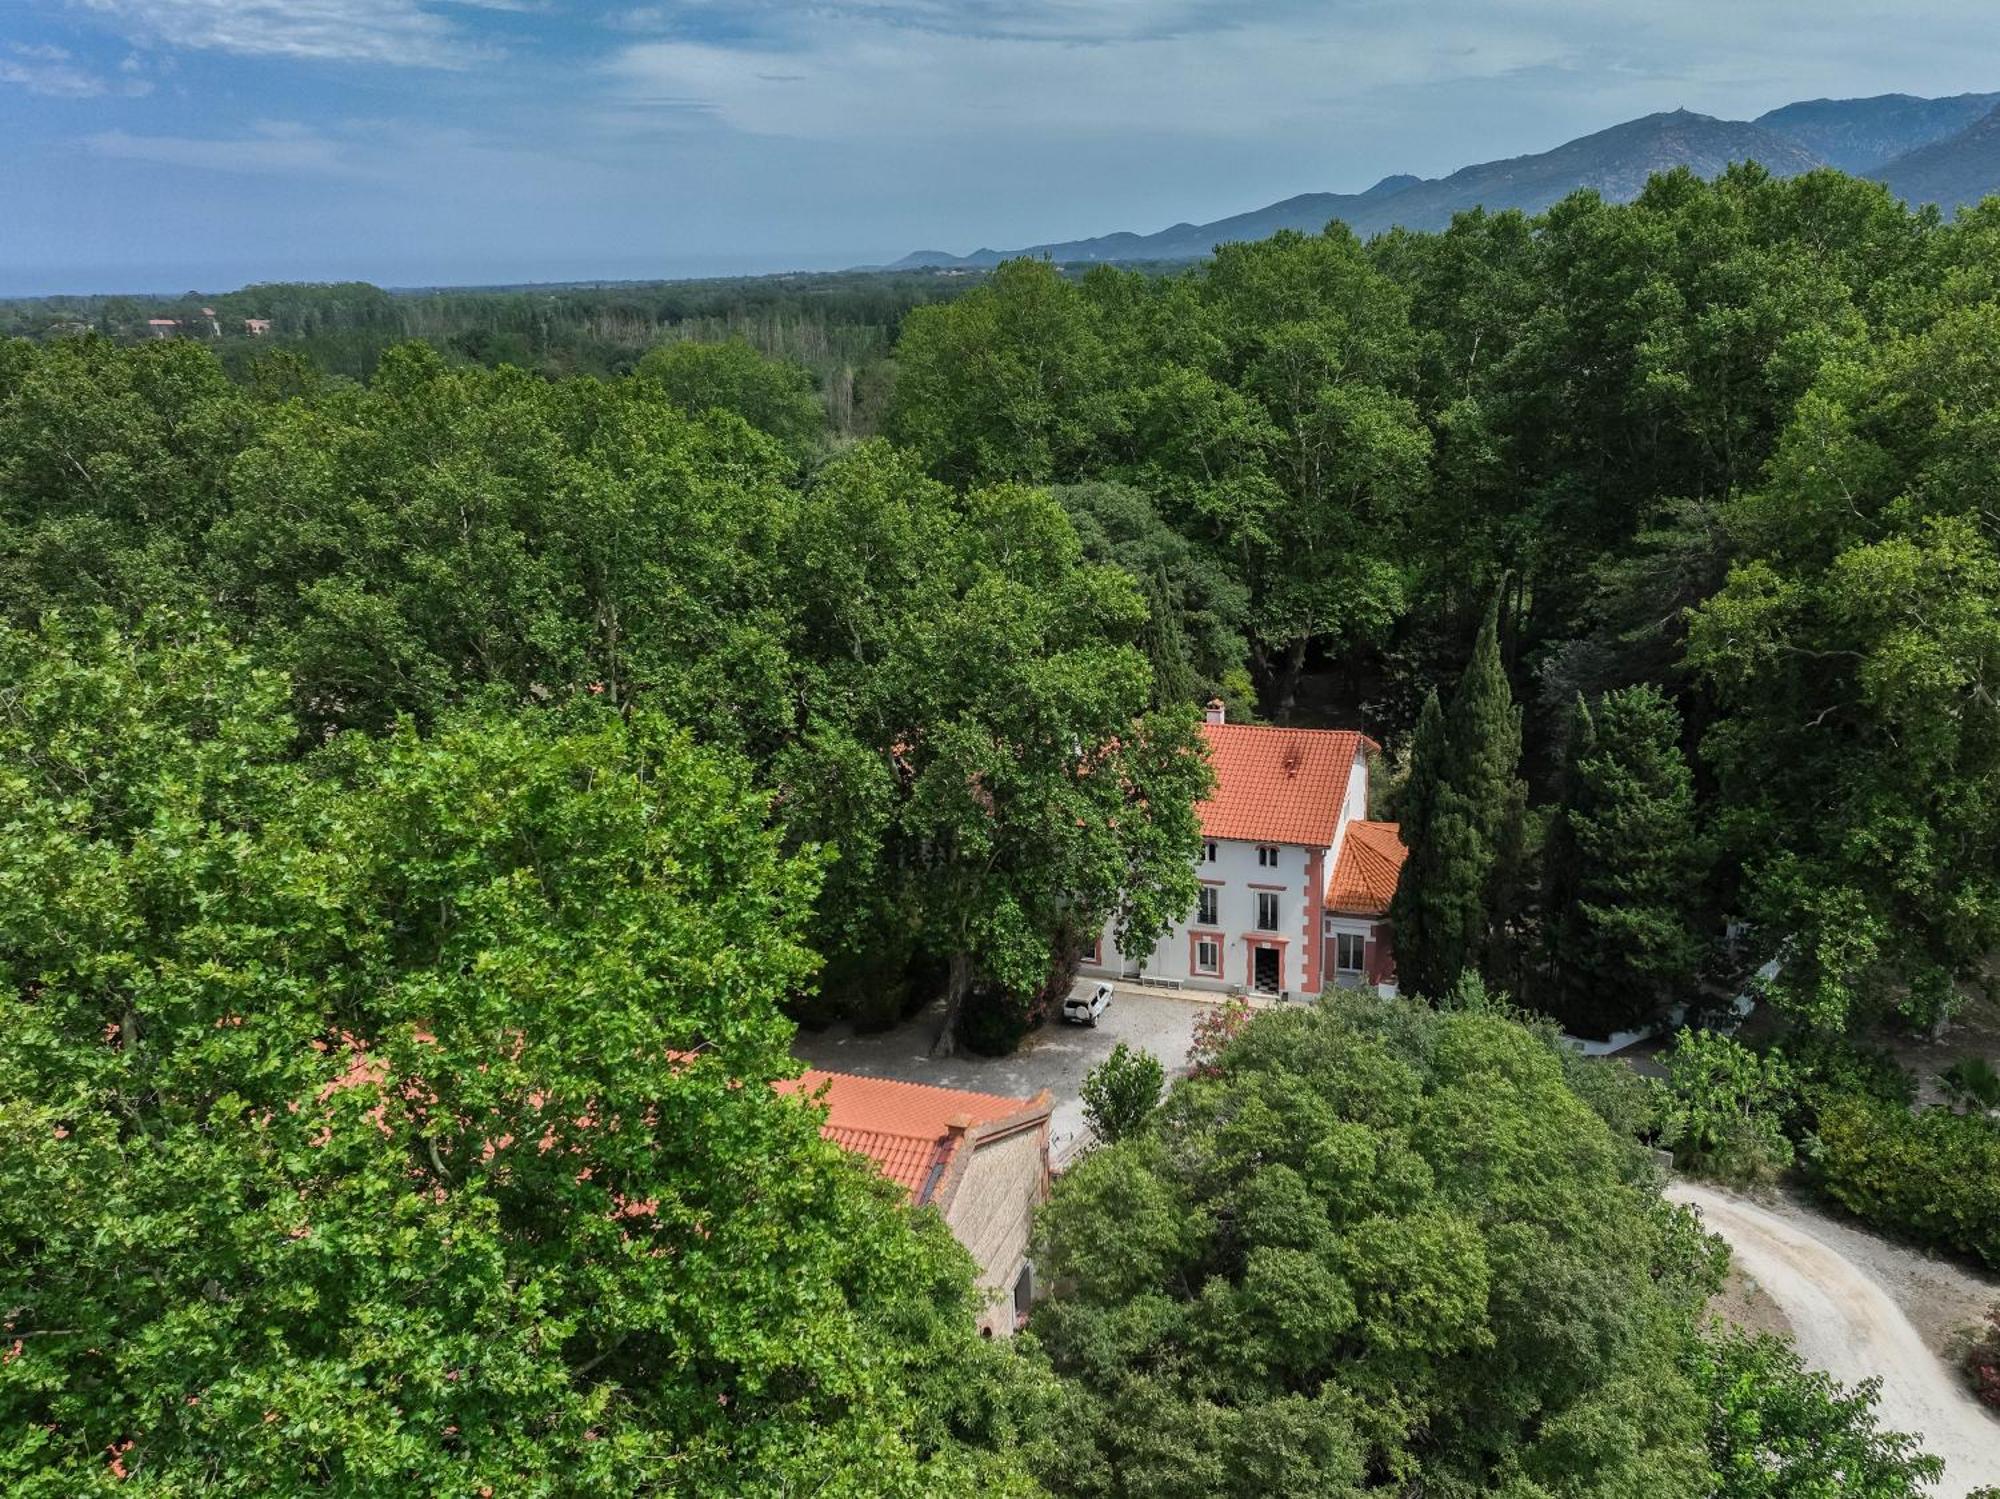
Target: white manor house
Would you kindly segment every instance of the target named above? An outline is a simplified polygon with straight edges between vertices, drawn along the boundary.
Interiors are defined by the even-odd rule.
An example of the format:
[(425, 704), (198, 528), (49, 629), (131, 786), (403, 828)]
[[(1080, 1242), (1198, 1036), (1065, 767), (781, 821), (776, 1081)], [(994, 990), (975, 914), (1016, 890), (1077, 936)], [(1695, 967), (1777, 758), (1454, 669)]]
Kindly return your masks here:
[(1171, 983), (1220, 991), (1310, 997), (1330, 986), (1395, 988), (1395, 965), (1387, 915), (1405, 855), (1396, 824), (1369, 820), (1369, 755), (1379, 747), (1359, 732), (1228, 724), (1222, 703), (1211, 702), (1203, 728), (1216, 784), (1212, 797), (1198, 808), (1203, 840), (1197, 873), (1202, 887), (1197, 905), (1146, 954), (1121, 954), (1109, 926), (1085, 955), (1081, 971), (1095, 976)]

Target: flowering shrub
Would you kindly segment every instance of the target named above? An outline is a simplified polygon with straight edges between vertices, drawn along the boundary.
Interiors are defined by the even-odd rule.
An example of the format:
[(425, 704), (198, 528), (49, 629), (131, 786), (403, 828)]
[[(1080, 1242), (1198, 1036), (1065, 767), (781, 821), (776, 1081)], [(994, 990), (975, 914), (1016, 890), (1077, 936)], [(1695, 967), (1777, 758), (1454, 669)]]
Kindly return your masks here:
[(1251, 1008), (1243, 998), (1233, 998), (1221, 1006), (1209, 1008), (1196, 1020), (1188, 1055), (1189, 1075), (1198, 1078), (1215, 1078), (1221, 1076), (1220, 1056), (1242, 1031), (1251, 1018)]
[(1986, 1330), (1972, 1342), (1966, 1353), (1964, 1366), (1976, 1396), (1989, 1406), (2000, 1411), (2000, 1302), (1989, 1311)]

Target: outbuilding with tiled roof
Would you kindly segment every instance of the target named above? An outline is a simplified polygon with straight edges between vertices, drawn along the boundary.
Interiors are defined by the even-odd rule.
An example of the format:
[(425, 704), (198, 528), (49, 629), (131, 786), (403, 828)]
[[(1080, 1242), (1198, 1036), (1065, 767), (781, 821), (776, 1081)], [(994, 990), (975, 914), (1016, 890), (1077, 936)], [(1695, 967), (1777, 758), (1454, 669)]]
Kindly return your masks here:
[(1046, 1090), (1032, 1098), (1009, 1097), (843, 1073), (812, 1070), (775, 1086), (826, 1108), (822, 1136), (869, 1160), (884, 1177), (901, 1187), (913, 1206), (935, 1208), (974, 1259), (990, 1302), (980, 1318), (983, 1331), (1010, 1334), (1025, 1316), (1034, 1288), (1027, 1252), (1033, 1212), (1048, 1193), (1051, 1096)]

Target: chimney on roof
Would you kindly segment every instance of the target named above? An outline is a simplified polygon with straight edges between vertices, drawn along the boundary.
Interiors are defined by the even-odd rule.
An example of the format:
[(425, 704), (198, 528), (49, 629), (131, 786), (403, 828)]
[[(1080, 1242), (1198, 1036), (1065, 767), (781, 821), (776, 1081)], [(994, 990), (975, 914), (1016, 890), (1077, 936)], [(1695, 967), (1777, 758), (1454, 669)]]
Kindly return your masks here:
[(1210, 700), (1206, 706), (1205, 720), (1208, 725), (1222, 725), (1226, 723), (1226, 707), (1223, 701), (1218, 697)]

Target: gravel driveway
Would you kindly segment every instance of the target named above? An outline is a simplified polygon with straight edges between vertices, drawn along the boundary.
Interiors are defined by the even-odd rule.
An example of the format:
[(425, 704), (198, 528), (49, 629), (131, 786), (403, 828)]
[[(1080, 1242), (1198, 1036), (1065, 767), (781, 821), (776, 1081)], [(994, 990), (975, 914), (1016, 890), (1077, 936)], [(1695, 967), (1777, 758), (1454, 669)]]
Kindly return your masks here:
[(817, 1033), (801, 1031), (793, 1046), (794, 1055), (816, 1068), (1025, 1098), (1047, 1088), (1056, 1100), (1051, 1123), (1051, 1153), (1058, 1167), (1076, 1152), (1086, 1133), (1079, 1093), (1084, 1077), (1121, 1041), (1159, 1057), (1171, 1076), (1183, 1071), (1196, 1017), (1214, 1006), (1215, 1001), (1121, 988), (1095, 1028), (1070, 1025), (1054, 1020), (1029, 1037), (1012, 1057), (984, 1058), (962, 1051), (954, 1057), (932, 1060), (928, 1052), (941, 1020), (941, 1004), (890, 1031), (859, 1036), (844, 1022)]
[[(1925, 1448), (1945, 1460), (1947, 1472), (1936, 1492), (1943, 1499), (1958, 1499), (1980, 1486), (2000, 1484), (2000, 1420), (1988, 1414), (1938, 1356), (1875, 1271), (1834, 1246), (1841, 1225), (1813, 1221), (1791, 1204), (1764, 1206), (1702, 1185), (1676, 1180), (1666, 1195), (1698, 1209), (1707, 1227), (1728, 1241), (1735, 1261), (1773, 1299), (1789, 1321), (1803, 1360), (1851, 1387), (1869, 1377), (1880, 1377), (1879, 1412), (1885, 1426), (1922, 1435)], [(1880, 1245), (1867, 1258), (1878, 1262), (1884, 1252), (1902, 1254), (1894, 1246)]]

